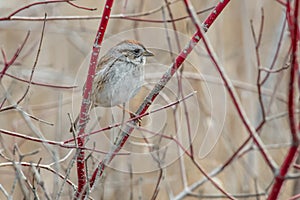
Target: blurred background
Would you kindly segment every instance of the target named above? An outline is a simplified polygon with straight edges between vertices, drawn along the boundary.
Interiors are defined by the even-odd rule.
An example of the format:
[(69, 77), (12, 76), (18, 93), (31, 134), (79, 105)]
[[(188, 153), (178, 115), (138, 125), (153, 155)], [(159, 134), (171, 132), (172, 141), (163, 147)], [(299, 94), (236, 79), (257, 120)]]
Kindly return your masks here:
[[(252, 141), (247, 142), (249, 135), (215, 67), (201, 40), (181, 68), (163, 90), (150, 108), (150, 110), (158, 109), (191, 94), (186, 100), (152, 114), (142, 119), (141, 127), (135, 129), (121, 152), (106, 169), (104, 175), (89, 195), (94, 199), (225, 199), (227, 198), (205, 178), (199, 167), (212, 177), (214, 181), (226, 191), (240, 199), (265, 199), (274, 180), (274, 174)], [(82, 89), (87, 73), (91, 50), (105, 1), (85, 0), (71, 1), (77, 5), (86, 8), (97, 8), (93, 11), (77, 8), (65, 2), (51, 3), (31, 6), (6, 19), (12, 12), (38, 1), (0, 1), (0, 45), (2, 52), (0, 63), (1, 68), (0, 125), (1, 130), (10, 131), (27, 136), (61, 142), (74, 137), (69, 131), (71, 122), (68, 113), (73, 120), (80, 110)], [(287, 103), (289, 72), (289, 53), (290, 40), (285, 18), (285, 8), (275, 0), (254, 1), (231, 1), (205, 35), (220, 65), (232, 82), (248, 118), (265, 145), (265, 149), (273, 160), (280, 166), (290, 145), (290, 133), (287, 109)], [(114, 45), (125, 39), (133, 39), (138, 40), (154, 53), (155, 57), (147, 59), (145, 83), (141, 91), (127, 106), (131, 111), (135, 112), (146, 96), (170, 66), (180, 51), (188, 42), (196, 30), (187, 13), (183, 2), (178, 0), (119, 0), (114, 3), (111, 16), (100, 53), (100, 57)], [(76, 150), (38, 142), (14, 135), (0, 134), (0, 190), (0, 199), (33, 199), (37, 196), (41, 199), (71, 199), (75, 193), (71, 183), (77, 184), (76, 164), (74, 160)], [(91, 111), (87, 132), (91, 132), (128, 119), (127, 115), (123, 116), (122, 108), (98, 108)], [(122, 127), (118, 127), (90, 136), (87, 140), (87, 147), (108, 153)], [(219, 1), (218, 0), (191, 1), (202, 23)], [(299, 192), (298, 179), (286, 180), (279, 199), (286, 199)], [(104, 156), (102, 152), (86, 151), (89, 176)], [(16, 54), (16, 50), (25, 43), (16, 60), (5, 70), (5, 66)], [(44, 19), (46, 12), (47, 18), (39, 56), (37, 57)], [(185, 153), (181, 147), (189, 151), (193, 149), (194, 161)], [(33, 73), (32, 84), (27, 83)], [(24, 41), (29, 31), (28, 40)], [(34, 62), (38, 59), (34, 69)]]

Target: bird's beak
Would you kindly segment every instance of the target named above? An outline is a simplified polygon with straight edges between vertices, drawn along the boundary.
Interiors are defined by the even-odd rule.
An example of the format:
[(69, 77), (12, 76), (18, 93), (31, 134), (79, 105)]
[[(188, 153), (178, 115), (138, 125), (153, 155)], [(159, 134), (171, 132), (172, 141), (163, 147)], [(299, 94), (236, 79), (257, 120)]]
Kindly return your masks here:
[(154, 55), (151, 51), (147, 50), (146, 49), (143, 53), (144, 56), (154, 56)]

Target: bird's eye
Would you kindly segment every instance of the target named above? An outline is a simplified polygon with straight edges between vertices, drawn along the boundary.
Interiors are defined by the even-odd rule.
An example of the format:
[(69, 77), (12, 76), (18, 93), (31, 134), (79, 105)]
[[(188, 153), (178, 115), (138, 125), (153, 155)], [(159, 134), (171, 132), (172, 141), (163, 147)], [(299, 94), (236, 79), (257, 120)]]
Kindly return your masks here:
[(140, 54), (140, 49), (135, 49), (134, 52), (136, 55)]

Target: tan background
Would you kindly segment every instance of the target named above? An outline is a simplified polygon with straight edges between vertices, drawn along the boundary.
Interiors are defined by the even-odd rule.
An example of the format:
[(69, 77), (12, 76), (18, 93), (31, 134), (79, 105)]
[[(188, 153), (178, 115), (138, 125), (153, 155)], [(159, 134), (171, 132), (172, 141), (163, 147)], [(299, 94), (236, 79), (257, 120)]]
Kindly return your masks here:
[[(58, 141), (63, 141), (73, 137), (69, 132), (70, 122), (67, 112), (75, 116), (79, 111), (81, 99), (81, 90), (86, 74), (90, 53), (97, 28), (99, 23), (99, 19), (86, 19), (82, 20), (59, 20), (47, 21), (43, 43), (33, 81), (52, 85), (79, 86), (75, 89), (57, 89), (32, 85), (25, 99), (20, 103), (19, 108), (43, 120), (54, 123), (53, 127), (28, 118), (16, 109), (0, 113), (0, 128), (35, 137)], [(234, 84), (246, 113), (255, 128), (261, 120), (261, 110), (258, 99), (256, 83), (259, 67), (269, 67), (275, 53), (284, 19), (284, 8), (273, 0), (257, 1), (244, 0), (231, 2), (206, 34), (219, 61)], [(216, 70), (201, 42), (185, 64), (183, 72), (183, 91), (185, 95), (197, 90), (196, 95), (186, 101), (192, 135), (195, 158), (207, 173), (220, 167), (245, 140), (248, 135)], [(151, 155), (143, 137), (147, 138), (151, 144), (159, 149), (163, 174), (157, 199), (170, 199), (174, 198), (192, 184), (203, 179), (203, 175), (186, 155), (181, 156), (176, 143), (137, 129), (126, 145), (124, 152), (131, 152), (130, 156), (117, 156), (110, 167), (105, 173), (105, 179), (100, 181), (90, 195), (95, 199), (151, 199), (160, 172), (157, 163), (152, 156), (158, 156), (156, 151)], [(126, 37), (139, 40), (152, 50), (156, 56), (148, 60), (145, 87), (131, 103), (131, 109), (135, 110), (172, 61), (169, 51), (164, 23), (153, 23), (133, 21), (124, 19), (110, 19), (101, 54)], [(284, 115), (266, 122), (260, 134), (272, 158), (280, 165), (284, 157), (290, 141), (290, 134), (287, 115), (287, 88), (289, 69), (271, 75), (263, 87), (263, 98), (267, 116)], [(234, 194), (265, 194), (274, 177), (255, 145), (250, 143), (244, 149), (245, 153), (223, 170), (215, 179), (227, 192)], [(9, 60), (24, 39), (28, 29), (31, 34), (20, 55), (7, 72), (16, 76), (28, 79), (35, 60), (43, 22), (39, 21), (28, 21), (9, 20), (0, 22), (0, 45)], [(20, 161), (19, 155), (12, 150), (16, 144), (24, 155), (37, 150), (35, 155), (24, 156), (23, 161), (45, 164), (50, 164), (65, 157), (70, 150), (1, 134), (1, 153), (11, 160)], [(172, 107), (154, 114), (144, 119), (142, 127), (149, 130), (177, 138), (187, 147), (189, 143), (183, 104), (178, 104), (176, 118)], [(103, 8), (103, 1), (74, 1), (78, 5), (99, 9), (93, 12), (77, 9), (65, 3), (35, 6), (21, 12), (16, 16), (43, 17), (45, 12), (49, 17), (80, 16), (99, 16)], [(161, 7), (164, 3), (158, 0), (146, 0), (140, 1), (128, 0), (124, 13), (124, 1), (115, 1), (111, 15), (141, 13)], [(4, 107), (15, 104), (26, 90), (26, 84), (5, 76), (1, 81), (1, 101), (7, 97)], [(49, 171), (41, 170), (41, 177), (48, 195), (54, 199), (62, 186), (64, 190), (59, 199), (71, 199), (73, 192), (68, 184), (62, 185), (62, 180)], [(20, 199), (22, 195), (14, 166), (0, 167), (0, 183), (7, 192), (12, 194), (14, 199)], [(176, 77), (160, 95), (151, 110), (173, 102), (179, 97)], [(250, 20), (253, 20), (254, 29), (257, 35), (260, 26), (261, 9), (263, 7), (265, 20), (260, 49), (261, 66), (257, 66), (254, 41), (251, 33)], [(86, 145), (92, 148), (94, 144), (98, 150), (109, 151), (109, 141), (119, 129), (92, 136)], [(188, 18), (175, 23), (180, 36), (180, 44), (183, 48), (195, 30), (192, 21)], [(76, 184), (76, 165), (71, 165), (74, 151), (67, 159), (50, 166), (64, 175), (67, 169), (71, 168), (70, 180)], [(29, 1), (0, 1), (0, 17), (6, 16), (15, 10), (33, 2)], [(112, 122), (110, 109), (100, 108), (92, 112), (89, 127), (95, 124), (96, 115), (101, 117), (100, 126), (105, 127)], [(278, 69), (284, 66), (289, 44), (289, 33), (285, 29), (281, 50), (274, 68)], [(193, 191), (193, 195), (221, 195), (210, 183), (206, 182)], [(187, 15), (184, 5), (180, 0), (171, 5), (173, 17), (176, 18)], [(295, 180), (287, 180), (279, 199), (286, 199), (293, 194)], [(196, 1), (192, 1), (196, 12), (216, 5), (217, 1)], [(88, 160), (89, 170), (93, 169), (103, 155), (93, 152), (93, 158)], [(21, 167), (30, 184), (34, 184), (31, 167)], [(174, 55), (178, 53), (174, 32), (169, 30), (170, 39)], [(162, 11), (139, 18), (163, 20)], [(115, 107), (112, 112), (116, 122), (121, 120), (121, 110)], [(41, 199), (45, 198), (42, 187), (36, 186)], [(197, 16), (202, 21), (209, 15), (209, 11)], [(182, 127), (176, 132), (174, 120)], [(1, 156), (0, 163), (10, 162)], [(167, 28), (172, 29), (172, 23), (166, 23)], [(28, 190), (29, 196), (33, 200), (32, 192)], [(0, 191), (0, 199), (6, 198)], [(196, 199), (186, 195), (184, 199)], [(165, 8), (166, 19), (170, 18)], [(4, 59), (0, 59), (1, 69)]]

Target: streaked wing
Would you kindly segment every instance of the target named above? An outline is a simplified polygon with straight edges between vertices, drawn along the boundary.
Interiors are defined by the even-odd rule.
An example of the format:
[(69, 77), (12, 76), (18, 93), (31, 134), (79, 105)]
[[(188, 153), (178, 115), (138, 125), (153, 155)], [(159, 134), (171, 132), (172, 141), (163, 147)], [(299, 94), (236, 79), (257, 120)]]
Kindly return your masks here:
[(111, 60), (111, 59), (107, 54), (102, 57), (101, 58), (98, 63), (97, 65), (96, 72), (96, 73), (102, 69), (103, 69), (103, 67), (107, 66), (107, 65)]

